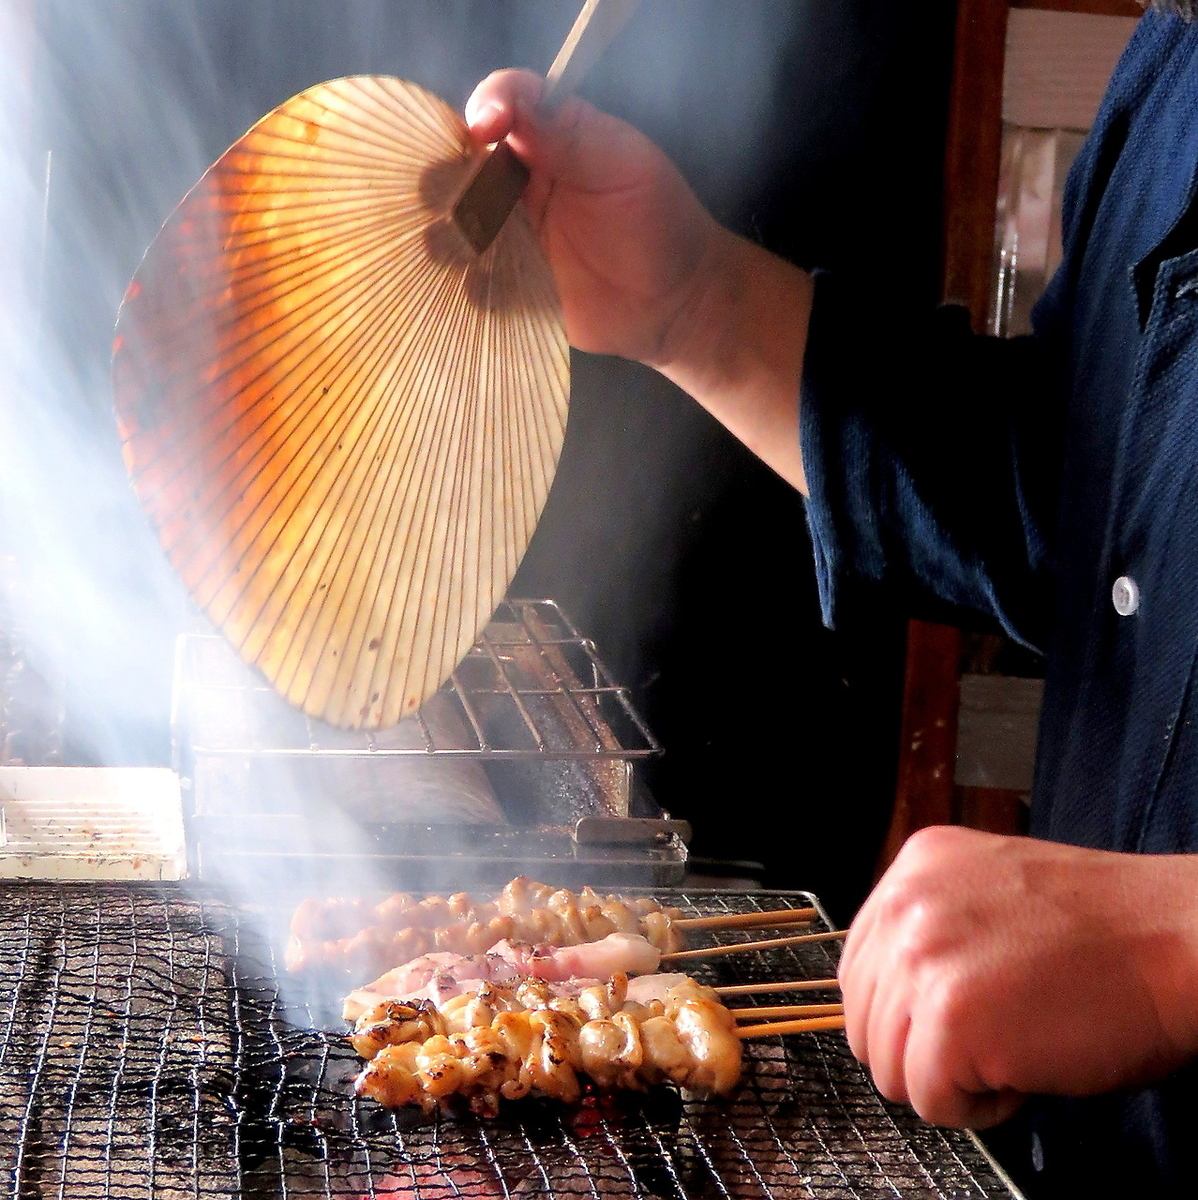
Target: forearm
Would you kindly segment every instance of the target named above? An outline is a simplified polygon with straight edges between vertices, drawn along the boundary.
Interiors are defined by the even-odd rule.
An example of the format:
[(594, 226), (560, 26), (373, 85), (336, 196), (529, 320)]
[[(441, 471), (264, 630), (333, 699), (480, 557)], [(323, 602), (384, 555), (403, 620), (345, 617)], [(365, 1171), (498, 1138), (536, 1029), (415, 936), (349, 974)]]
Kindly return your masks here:
[(799, 441), (798, 411), (800, 378), (811, 306), (812, 280), (804, 271), (744, 239), (722, 230), (713, 238), (708, 263), (693, 294), (674, 319), (659, 360), (649, 363), (697, 400), (762, 460), (805, 495), (807, 491)]

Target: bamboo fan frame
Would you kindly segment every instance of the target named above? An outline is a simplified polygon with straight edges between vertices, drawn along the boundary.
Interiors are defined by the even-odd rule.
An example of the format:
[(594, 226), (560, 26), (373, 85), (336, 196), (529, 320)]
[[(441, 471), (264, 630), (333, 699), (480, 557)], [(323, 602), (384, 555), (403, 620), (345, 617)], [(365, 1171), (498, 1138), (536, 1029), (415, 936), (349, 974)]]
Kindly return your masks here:
[(167, 220), (125, 293), (112, 354), (116, 415), (130, 482), (192, 597), (243, 656), (297, 707), (338, 727), (379, 728), (397, 723), (436, 690), (471, 646), (509, 585), (538, 521), (554, 476), (568, 418), (569, 362), (564, 323), (551, 274), (523, 211), (518, 207), (483, 254), (476, 253), (453, 220), (451, 211), (480, 164), (463, 122), (447, 104), (416, 85), (388, 77), (358, 76), (323, 83), (297, 95), (260, 120), (213, 165)]

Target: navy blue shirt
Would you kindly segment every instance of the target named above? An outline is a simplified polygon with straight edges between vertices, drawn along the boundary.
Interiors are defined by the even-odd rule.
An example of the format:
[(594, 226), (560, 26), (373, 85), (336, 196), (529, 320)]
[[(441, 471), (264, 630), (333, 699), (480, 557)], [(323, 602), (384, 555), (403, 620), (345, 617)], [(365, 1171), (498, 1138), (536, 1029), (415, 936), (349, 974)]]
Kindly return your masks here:
[[(972, 335), (960, 310), (942, 310), (927, 319), (878, 319), (885, 297), (819, 274), (804, 372), (801, 435), (810, 495), (808, 511), (825, 620), (832, 622), (845, 590), (866, 584), (927, 615), (969, 609), (1047, 656), (1047, 677), (1032, 808), (1032, 833), (1049, 839), (1125, 852), (1198, 851), (1198, 109), (1198, 26), (1152, 12), (1140, 20), (1065, 189), (1063, 263), (1035, 311), (1032, 335), (1007, 341)], [(1050, 1194), (1198, 1195), (1198, 1072), (1186, 1070), (1156, 1088), (1086, 1101), (1037, 1101), (1020, 1118)], [(1111, 591), (1119, 579), (1133, 580), (1139, 604), (1129, 616), (1118, 612)], [(1118, 608), (1130, 608), (1126, 584)]]

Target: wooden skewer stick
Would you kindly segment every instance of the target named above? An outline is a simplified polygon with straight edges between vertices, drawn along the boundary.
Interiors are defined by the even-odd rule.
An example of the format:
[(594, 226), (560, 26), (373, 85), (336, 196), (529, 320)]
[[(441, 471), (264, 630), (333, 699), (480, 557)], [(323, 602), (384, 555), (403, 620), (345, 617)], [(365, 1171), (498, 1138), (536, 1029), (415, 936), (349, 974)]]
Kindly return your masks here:
[(754, 1018), (761, 1019), (786, 1017), (784, 1018), (817, 1017), (843, 1014), (843, 1004), (837, 1003), (824, 1004), (765, 1006), (754, 1006), (728, 1009), (738, 1019)]
[(720, 914), (693, 918), (683, 918), (673, 921), (673, 928), (685, 931), (720, 929), (763, 928), (802, 923), (809, 923), (819, 915), (813, 907), (773, 910), (761, 912)]
[(697, 948), (669, 953), (662, 956), (660, 961), (664, 964), (756, 951), (762, 951), (798, 945), (832, 941), (842, 939), (847, 935), (847, 931), (838, 930), (755, 941)]
[(770, 1022), (766, 1022), (759, 1024), (738, 1026), (735, 1032), (737, 1037), (742, 1040), (760, 1037), (818, 1031), (843, 1029), (845, 1025), (844, 1015), (836, 1015)]
[(840, 988), (839, 980), (835, 978), (826, 979), (782, 981), (717, 986), (713, 989), (718, 995), (727, 997), (749, 995), (830, 990), (836, 990)]

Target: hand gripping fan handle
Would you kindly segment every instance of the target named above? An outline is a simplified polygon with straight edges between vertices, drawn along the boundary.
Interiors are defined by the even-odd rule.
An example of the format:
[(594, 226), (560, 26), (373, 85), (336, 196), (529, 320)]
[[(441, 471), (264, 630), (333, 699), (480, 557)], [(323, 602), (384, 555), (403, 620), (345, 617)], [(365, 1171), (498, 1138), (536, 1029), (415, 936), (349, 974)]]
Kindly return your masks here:
[[(500, 142), (489, 155), (454, 207), (453, 219), (475, 251), (481, 254), (489, 247), (521, 195), (528, 180), (528, 171), (505, 142)], [(550, 109), (558, 105), (573, 92), (627, 22), (638, 5), (640, 0), (586, 0), (547, 75), (547, 84), (542, 103)]]

